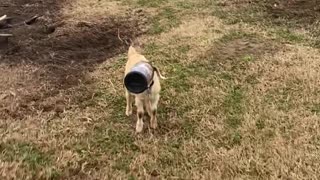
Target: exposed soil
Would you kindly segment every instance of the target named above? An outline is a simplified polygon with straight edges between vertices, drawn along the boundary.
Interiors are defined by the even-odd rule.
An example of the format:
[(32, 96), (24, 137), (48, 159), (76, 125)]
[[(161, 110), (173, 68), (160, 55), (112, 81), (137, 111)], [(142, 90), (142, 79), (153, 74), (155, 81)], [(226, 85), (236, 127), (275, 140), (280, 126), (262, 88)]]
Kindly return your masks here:
[(266, 54), (270, 54), (274, 53), (280, 49), (279, 45), (275, 43), (270, 40), (258, 38), (253, 35), (242, 35), (238, 37), (231, 40), (217, 42), (213, 47), (213, 48), (206, 53), (203, 58), (210, 58), (210, 65), (213, 71), (219, 70), (238, 73), (242, 73), (243, 69), (241, 68), (246, 68), (248, 62), (253, 61)]
[(245, 37), (240, 37), (230, 41), (226, 43), (222, 42), (217, 43), (216, 47), (213, 53), (214, 54), (216, 59), (220, 61), (229, 61), (240, 60), (247, 55), (253, 56), (253, 57), (257, 58), (264, 54), (273, 52), (276, 50), (275, 46), (272, 42), (265, 40), (267, 39), (262, 39), (262, 40), (256, 37), (252, 36), (249, 36)]
[[(81, 92), (86, 90), (86, 85), (92, 81), (86, 77), (87, 72), (93, 70), (96, 65), (114, 56), (127, 50), (127, 46), (118, 39), (118, 28), (120, 31), (122, 39), (133, 39), (143, 34), (144, 25), (146, 24), (146, 19), (143, 11), (128, 12), (134, 18), (128, 18), (128, 14), (121, 17), (105, 17), (102, 22), (79, 22), (76, 24), (69, 24), (64, 22), (60, 15), (60, 5), (66, 2), (59, 0), (6, 0), (0, 2), (0, 16), (4, 14), (14, 18), (13, 23), (20, 22), (35, 15), (43, 15), (35, 23), (29, 26), (26, 25), (8, 29), (0, 29), (0, 32), (12, 33), (14, 35), (5, 46), (0, 49), (0, 64), (3, 70), (0, 73), (1, 78), (0, 101), (0, 117), (5, 117), (9, 116), (16, 119), (22, 119), (29, 113), (33, 113), (41, 111), (62, 111), (57, 104), (61, 104), (63, 110), (67, 100), (60, 95), (63, 94), (68, 94), (68, 90), (77, 87), (81, 84), (81, 89), (77, 89), (80, 98), (85, 98), (91, 94), (81, 94)], [(12, 71), (17, 71), (15, 75), (20, 82), (12, 82)], [(6, 94), (10, 89), (11, 95)], [(58, 99), (55, 97), (59, 95)]]
[[(307, 25), (312, 25), (317, 22), (320, 17), (320, 4), (318, 0), (237, 0), (227, 1), (223, 0), (218, 2), (218, 5), (226, 9), (226, 14), (231, 10), (238, 14), (238, 10), (247, 12), (251, 10), (262, 12), (263, 15), (262, 18), (266, 18), (270, 20), (274, 23), (279, 25), (288, 24), (294, 25), (295, 27), (299, 26), (304, 27)], [(255, 18), (260, 16), (260, 14), (254, 14)], [(260, 21), (260, 18), (256, 19)]]
[(283, 18), (292, 21), (301, 25), (312, 24), (316, 22), (320, 17), (320, 4), (318, 0), (284, 0), (286, 1), (280, 0), (269, 1), (264, 3), (267, 8), (267, 11), (272, 17), (277, 18)]

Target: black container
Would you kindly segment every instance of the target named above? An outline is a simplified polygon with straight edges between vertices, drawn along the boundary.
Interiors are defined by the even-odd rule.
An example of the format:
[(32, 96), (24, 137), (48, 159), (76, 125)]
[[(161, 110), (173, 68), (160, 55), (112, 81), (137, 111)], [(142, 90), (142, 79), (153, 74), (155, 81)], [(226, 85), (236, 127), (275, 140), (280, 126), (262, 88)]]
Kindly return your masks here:
[(128, 91), (135, 94), (139, 94), (143, 92), (148, 89), (149, 85), (153, 78), (153, 68), (149, 63), (145, 62), (140, 62), (135, 65), (125, 77), (124, 80), (124, 84)]

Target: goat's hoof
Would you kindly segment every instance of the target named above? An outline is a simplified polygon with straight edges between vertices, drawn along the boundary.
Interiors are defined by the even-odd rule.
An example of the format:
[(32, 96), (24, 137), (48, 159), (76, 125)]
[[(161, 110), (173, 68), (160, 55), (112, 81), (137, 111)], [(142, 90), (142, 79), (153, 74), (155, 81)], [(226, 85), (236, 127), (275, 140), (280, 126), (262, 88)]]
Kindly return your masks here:
[(132, 109), (131, 111), (127, 110), (126, 112), (126, 116), (131, 116), (132, 114)]
[(152, 129), (156, 129), (158, 127), (157, 123), (151, 123), (150, 125)]
[(157, 118), (156, 117), (152, 117), (150, 121), (150, 126), (152, 129), (156, 129), (158, 127)]
[(136, 128), (136, 132), (138, 133), (142, 132), (143, 128), (143, 123), (137, 123)]

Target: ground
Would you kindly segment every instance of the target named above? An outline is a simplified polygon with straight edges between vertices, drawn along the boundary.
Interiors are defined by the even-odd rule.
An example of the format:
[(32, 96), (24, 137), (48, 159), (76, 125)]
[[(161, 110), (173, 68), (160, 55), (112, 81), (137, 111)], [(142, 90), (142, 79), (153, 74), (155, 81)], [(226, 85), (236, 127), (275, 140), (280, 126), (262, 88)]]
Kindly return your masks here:
[[(320, 117), (320, 74), (319, 29), (320, 7), (316, 0), (257, 1), (239, 0), (157, 0), (153, 1), (141, 0), (99, 0), (95, 1), (75, 0), (66, 1), (5, 0), (0, 3), (0, 13), (14, 17), (14, 22), (19, 22), (36, 15), (43, 15), (32, 25), (0, 30), (14, 35), (0, 50), (0, 151), (0, 179), (194, 179), (318, 179), (320, 172), (320, 134), (318, 130)], [(128, 46), (119, 40), (118, 33), (125, 40), (134, 39), (142, 53), (157, 66), (168, 79), (161, 81), (162, 88), (158, 117), (159, 128), (155, 130), (149, 129), (149, 121), (145, 121), (144, 131), (140, 134), (135, 133), (135, 115), (125, 117), (125, 97), (122, 81)]]

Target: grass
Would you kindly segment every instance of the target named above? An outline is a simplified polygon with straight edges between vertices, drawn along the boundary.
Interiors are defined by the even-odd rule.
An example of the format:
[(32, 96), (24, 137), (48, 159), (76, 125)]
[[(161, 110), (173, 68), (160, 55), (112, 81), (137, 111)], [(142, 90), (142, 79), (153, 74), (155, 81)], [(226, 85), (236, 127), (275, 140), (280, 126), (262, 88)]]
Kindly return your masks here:
[(239, 39), (248, 37), (248, 38), (256, 36), (254, 35), (256, 34), (251, 34), (241, 31), (237, 30), (233, 30), (231, 31), (226, 33), (218, 40), (223, 43), (227, 43), (232, 41), (236, 39)]
[(46, 153), (44, 153), (35, 148), (31, 145), (26, 143), (14, 142), (9, 142), (1, 144), (2, 159), (5, 161), (19, 161), (21, 158), (24, 163), (25, 163), (33, 170), (37, 168), (45, 165), (49, 163), (50, 163), (50, 158), (47, 157)]
[(163, 4), (167, 2), (167, 0), (157, 0), (153, 1), (143, 0), (138, 0), (137, 3), (139, 5), (149, 7), (159, 7)]
[(169, 31), (172, 28), (176, 27), (180, 24), (180, 20), (176, 17), (176, 10), (170, 7), (164, 7), (166, 8), (162, 8), (160, 13), (157, 16), (153, 17), (152, 23), (150, 28), (149, 33), (154, 35)]
[(320, 114), (320, 105), (318, 104), (314, 104), (311, 109), (311, 113), (312, 112), (318, 115)]
[(236, 128), (240, 126), (241, 126), (241, 122), (243, 119), (244, 108), (243, 107), (245, 102), (244, 101), (244, 94), (240, 87), (235, 87), (235, 88), (231, 90), (227, 96), (225, 97), (224, 104), (224, 109), (225, 113), (227, 116), (226, 125), (227, 125), (232, 128)]
[(33, 178), (39, 177), (37, 173), (35, 172), (40, 171), (45, 171), (46, 173), (44, 176), (49, 179), (56, 179), (60, 177), (60, 172), (53, 167), (52, 166), (52, 158), (49, 153), (51, 152), (42, 152), (32, 144), (24, 142), (10, 141), (9, 142), (1, 143), (0, 146), (1, 155), (0, 158), (2, 162), (14, 163), (18, 162), (22, 162), (22, 165), (20, 166), (23, 170), (25, 167), (27, 171), (31, 172)]
[[(317, 26), (317, 23), (311, 15), (306, 15), (309, 13), (313, 14), (310, 6), (314, 7), (314, 9), (318, 9), (311, 3), (303, 3), (300, 9), (294, 9), (299, 6), (291, 5), (293, 6), (288, 5), (286, 10), (285, 8), (278, 11), (274, 4), (279, 3), (275, 1), (254, 1), (250, 3), (243, 1), (228, 1), (230, 2), (222, 1), (216, 1), (213, 3), (207, 3), (208, 6), (212, 8), (212, 15), (216, 16), (224, 20), (226, 24), (239, 24), (243, 23), (248, 24), (257, 28), (262, 27), (266, 31), (278, 41), (283, 41), (293, 43), (302, 43), (306, 44), (310, 46), (317, 47), (317, 39), (318, 35), (313, 31)], [(304, 27), (308, 31), (304, 34), (300, 34), (295, 31), (305, 29), (300, 27)], [(307, 14), (300, 16), (296, 14), (298, 11), (307, 13)], [(280, 4), (284, 4), (287, 2), (282, 2)]]
[[(12, 118), (7, 118), (0, 122), (0, 134), (2, 138), (0, 145), (0, 176), (5, 179), (149, 179), (154, 178), (169, 179), (244, 179), (316, 179), (320, 172), (319, 163), (319, 126), (320, 102), (318, 82), (320, 62), (320, 54), (308, 35), (310, 29), (299, 29), (297, 21), (289, 19), (287, 24), (276, 24), (281, 20), (268, 16), (264, 2), (252, 1), (251, 6), (244, 1), (171, 0), (151, 0), (124, 1), (125, 5), (109, 1), (93, 2), (84, 6), (87, 2), (79, 1), (71, 7), (65, 6), (60, 16), (70, 22), (81, 19), (83, 12), (90, 12), (85, 19), (91, 19), (95, 22), (94, 16), (105, 17), (111, 13), (101, 5), (116, 8), (112, 15), (123, 14), (129, 10), (147, 12), (151, 21), (147, 24), (148, 32), (137, 39), (143, 44), (143, 51), (146, 57), (159, 68), (168, 79), (161, 81), (162, 90), (158, 110), (158, 118), (159, 128), (155, 130), (149, 129), (149, 121), (145, 120), (143, 133), (135, 134), (136, 109), (130, 118), (125, 115), (125, 95), (122, 82), (124, 67), (126, 60), (126, 51), (122, 51), (116, 56), (108, 58), (87, 74), (90, 83), (82, 82), (76, 87), (59, 91), (57, 97), (52, 97), (52, 104), (58, 102), (54, 98), (60, 98), (67, 102), (66, 110), (57, 116), (50, 111), (25, 115), (25, 120), (18, 121)], [(1, 107), (6, 108), (8, 112), (16, 112), (13, 105), (4, 106), (22, 98), (20, 92), (38, 81), (32, 81), (33, 76), (26, 76), (29, 80), (21, 84), (18, 74), (37, 72), (41, 67), (27, 67), (20, 71), (18, 66), (13, 68), (4, 64), (0, 66), (5, 74), (10, 74), (11, 78), (0, 78), (0, 90), (6, 91), (7, 85), (15, 94), (0, 99)], [(130, 18), (139, 20), (139, 15)], [(17, 92), (12, 87), (20, 87)]]
[(278, 37), (281, 42), (281, 40), (284, 41), (294, 43), (299, 43), (304, 42), (304, 37), (302, 35), (298, 35), (294, 33), (287, 29), (280, 29), (275, 32), (275, 33), (277, 37)]

